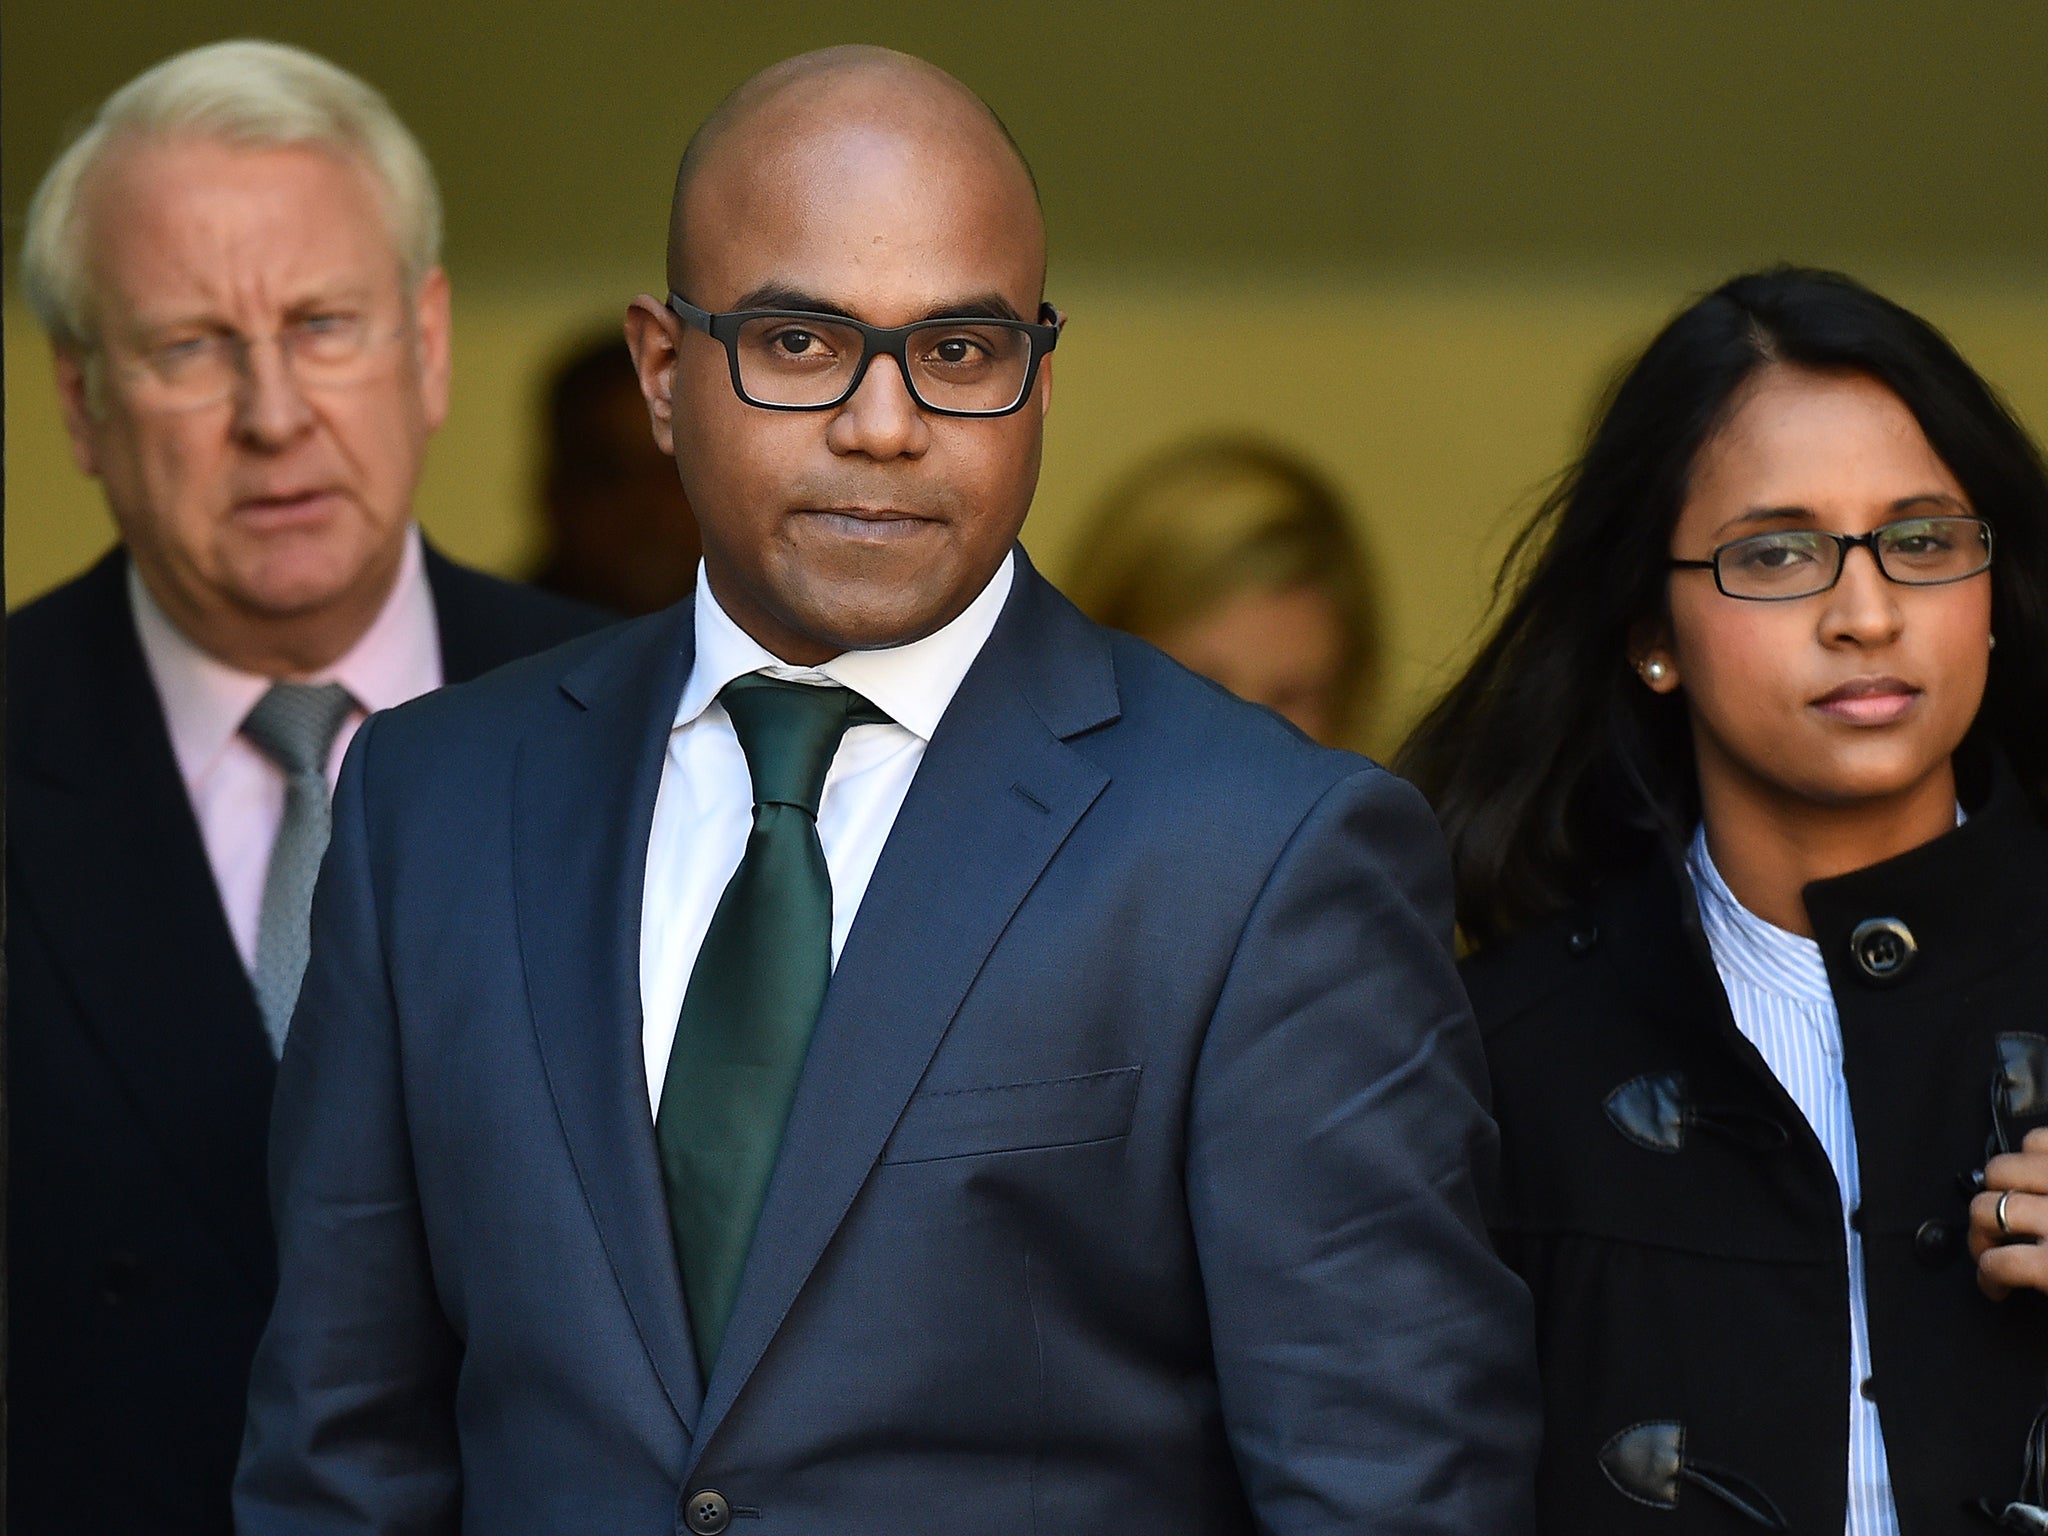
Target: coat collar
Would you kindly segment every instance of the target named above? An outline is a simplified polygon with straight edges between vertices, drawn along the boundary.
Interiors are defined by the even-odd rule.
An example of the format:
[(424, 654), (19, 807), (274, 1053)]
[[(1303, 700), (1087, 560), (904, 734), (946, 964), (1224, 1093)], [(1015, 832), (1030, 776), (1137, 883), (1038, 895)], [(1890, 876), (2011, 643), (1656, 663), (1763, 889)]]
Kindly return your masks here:
[[(1856, 966), (1849, 936), (1871, 918), (1894, 917), (1908, 925), (1925, 958), (1939, 954), (1942, 971), (1959, 980), (1998, 967), (2032, 944), (2048, 911), (2039, 871), (2048, 867), (2048, 830), (2008, 762), (1996, 752), (1965, 751), (1958, 756), (1958, 783), (1968, 818), (1953, 830), (1893, 858), (1805, 886), (1802, 895), (1833, 984), (1861, 992), (1871, 980)], [(1637, 864), (1606, 878), (1586, 907), (1540, 923), (1501, 947), (1503, 952), (1533, 943), (1555, 951), (1559, 978), (1576, 969), (1565, 961), (1618, 938), (1626, 949), (1655, 956), (1645, 967), (1647, 981), (1667, 966), (1693, 964), (1711, 974), (1714, 962), (1703, 932), (1683, 842), (1662, 840)], [(1664, 937), (1675, 909), (1684, 943), (1675, 950)], [(1475, 974), (1493, 969), (1482, 954)]]
[[(1919, 950), (1912, 982), (1953, 986), (2030, 954), (2048, 914), (2048, 895), (2039, 874), (2048, 864), (2048, 831), (2010, 766), (1997, 757), (1961, 771), (1969, 819), (1952, 831), (1892, 859), (1806, 886), (1802, 894), (1837, 997), (1868, 995), (1873, 981), (1855, 961), (1851, 935), (1867, 920), (1892, 917), (1907, 926)], [(1493, 997), (1496, 975), (1513, 977), (1524, 1002), (1571, 984), (1586, 956), (1606, 954), (1648, 995), (1665, 995), (1716, 975), (1681, 844), (1660, 845), (1658, 851), (1608, 878), (1584, 907), (1538, 923), (1467, 962), (1467, 974), (1491, 1005), (1482, 1011), (1497, 1019), (1517, 1012), (1516, 999)], [(1530, 970), (1531, 951), (1548, 957)]]
[[(1965, 823), (1927, 843), (1878, 864), (1808, 885), (1802, 894), (1837, 996), (1910, 989), (1952, 989), (2037, 952), (2048, 904), (2041, 877), (2048, 868), (2048, 834), (2013, 770), (2001, 757), (1992, 756), (1972, 772), (1964, 765), (1965, 794), (1974, 804)], [(1912, 964), (1892, 982), (1873, 978), (1858, 960), (1856, 933), (1865, 923), (1890, 921), (1903, 925), (1916, 946)]]
[[(1983, 977), (2033, 958), (2048, 917), (2048, 896), (2039, 875), (2048, 864), (2048, 830), (2007, 763), (1989, 758), (1959, 765), (1969, 819), (1960, 827), (1897, 857), (1807, 887), (1803, 893), (1838, 1011), (1861, 1026), (1881, 1017), (1918, 1039)], [(1715, 1039), (1720, 1052), (1738, 1061), (1798, 1141), (1812, 1141), (1810, 1130), (1766, 1065), (1734, 1024), (1700, 921), (1697, 901), (1677, 844), (1607, 878), (1587, 906), (1541, 922), (1465, 962), (1465, 975), (1490, 1035), (1512, 1027), (1521, 1018), (1541, 1013), (1561, 994), (1618, 981), (1642, 1017), (1654, 1020), (1666, 1042), (1697, 1034)], [(1886, 981), (1870, 975), (1856, 958), (1855, 934), (1862, 923), (1894, 919), (1912, 935), (1916, 950), (1911, 968)]]
[[(162, 709), (153, 688), (126, 592), (131, 562), (125, 548), (117, 545), (68, 588), (42, 601), (65, 601), (69, 612), (61, 670), (41, 680), (61, 706), (36, 717), (32, 738), (13, 744), (42, 776), (80, 788), (123, 790), (138, 774), (151, 775), (160, 764), (175, 776), (176, 761)], [(445, 682), (463, 682), (528, 652), (532, 645), (491, 625), (488, 598), (475, 588), (500, 585), (452, 563), (425, 539), (420, 540), (421, 562), (433, 600)], [(92, 709), (77, 708), (80, 699), (95, 701)]]

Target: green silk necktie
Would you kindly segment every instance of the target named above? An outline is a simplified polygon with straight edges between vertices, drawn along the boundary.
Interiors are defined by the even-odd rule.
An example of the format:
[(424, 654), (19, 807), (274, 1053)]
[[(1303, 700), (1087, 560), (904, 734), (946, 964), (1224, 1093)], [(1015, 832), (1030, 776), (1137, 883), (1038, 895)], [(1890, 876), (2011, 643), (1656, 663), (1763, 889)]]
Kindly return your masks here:
[(826, 775), (845, 729), (856, 724), (885, 723), (889, 718), (850, 690), (747, 675), (728, 684), (719, 694), (746, 756), (754, 792), (753, 825), (742, 860), (720, 899), (690, 977), (663, 1083), (656, 1128), (670, 1221), (701, 1368), (708, 1379), (730, 1315), (831, 971), (832, 891), (816, 820)]

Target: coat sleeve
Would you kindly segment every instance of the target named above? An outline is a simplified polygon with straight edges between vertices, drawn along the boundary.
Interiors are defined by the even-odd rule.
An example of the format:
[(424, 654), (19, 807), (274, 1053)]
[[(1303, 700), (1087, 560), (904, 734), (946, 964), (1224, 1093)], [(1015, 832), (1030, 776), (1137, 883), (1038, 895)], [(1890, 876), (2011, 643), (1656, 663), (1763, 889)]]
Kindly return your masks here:
[(460, 1495), (453, 1398), (460, 1348), (437, 1302), (414, 1175), (404, 1103), (398, 1023), (385, 962), (365, 811), (375, 718), (361, 728), (347, 756), (335, 798), (334, 831), (314, 900), (311, 956), (280, 1069), (271, 1132), (271, 1201), (279, 1257), (279, 1293), (254, 1364), (247, 1426), (234, 1500), (239, 1536), (328, 1536), (332, 1533), (454, 1533), (460, 1524)]
[(1343, 1532), (1508, 1536), (1531, 1531), (1540, 1416), (1529, 1296), (1487, 1243), (1477, 1194), (1496, 1154), (1480, 1041), (1450, 953), (1450, 878), (1439, 832), (1418, 793), (1376, 768), (1335, 784), (1295, 830), (1252, 909), (1202, 1049), (1191, 1098), (1187, 1178), (1228, 1434), (1261, 1529), (1279, 1536)]

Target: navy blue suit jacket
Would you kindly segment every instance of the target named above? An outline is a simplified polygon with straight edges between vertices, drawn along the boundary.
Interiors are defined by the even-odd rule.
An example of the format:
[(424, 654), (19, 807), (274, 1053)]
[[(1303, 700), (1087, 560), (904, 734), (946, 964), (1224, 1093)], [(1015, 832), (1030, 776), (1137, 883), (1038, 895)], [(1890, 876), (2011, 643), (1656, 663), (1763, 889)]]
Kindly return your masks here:
[(1449, 955), (1450, 882), (1436, 827), (1417, 793), (1361, 759), (1321, 749), (1139, 644), (1090, 624), (1022, 561), (1012, 598), (928, 747), (835, 970), (721, 1355), (700, 1381), (665, 1216), (641, 1050), (638, 913), (651, 812), (693, 636), (687, 604), (372, 719), (351, 750), (316, 908), (314, 954), (280, 1078), (271, 1152), (282, 1288), (257, 1361), (236, 1512), (245, 1532), (673, 1533), (684, 1495), (717, 1489), (742, 1536), (794, 1533), (1515, 1533), (1528, 1529), (1537, 1401), (1527, 1295), (1488, 1249), (1473, 1186), (1494, 1152), (1477, 1037)]

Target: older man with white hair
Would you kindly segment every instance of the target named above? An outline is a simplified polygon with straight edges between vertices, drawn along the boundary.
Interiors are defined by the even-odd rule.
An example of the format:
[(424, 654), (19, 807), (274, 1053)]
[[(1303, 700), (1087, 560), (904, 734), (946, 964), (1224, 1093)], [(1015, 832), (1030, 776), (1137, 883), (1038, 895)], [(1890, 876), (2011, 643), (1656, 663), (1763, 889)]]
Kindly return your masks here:
[(435, 182), (419, 147), (375, 90), (320, 58), (276, 44), (230, 41), (174, 56), (117, 91), (50, 169), (29, 210), (21, 283), (50, 336), (73, 456), (102, 485), (121, 543), (94, 568), (8, 621), (9, 928), (11, 1109), (9, 1527), (16, 1532), (225, 1532), (250, 1359), (275, 1286), (264, 1171), (269, 1098), (306, 955), (310, 888), (328, 837), (328, 795), (346, 743), (365, 715), (594, 627), (594, 612), (457, 567), (425, 546), (410, 512), (426, 446), (448, 406), (451, 315)]

